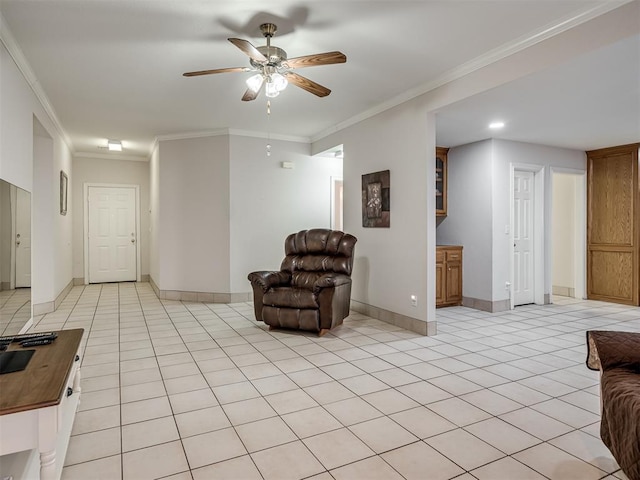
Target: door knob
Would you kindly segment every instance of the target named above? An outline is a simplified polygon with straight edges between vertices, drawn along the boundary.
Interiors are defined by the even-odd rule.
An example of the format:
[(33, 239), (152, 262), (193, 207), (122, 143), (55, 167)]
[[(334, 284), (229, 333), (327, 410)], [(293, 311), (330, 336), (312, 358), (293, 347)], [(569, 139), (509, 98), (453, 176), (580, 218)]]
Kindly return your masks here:
[(132, 245), (134, 242), (135, 244), (135, 240), (133, 237), (131, 240)]

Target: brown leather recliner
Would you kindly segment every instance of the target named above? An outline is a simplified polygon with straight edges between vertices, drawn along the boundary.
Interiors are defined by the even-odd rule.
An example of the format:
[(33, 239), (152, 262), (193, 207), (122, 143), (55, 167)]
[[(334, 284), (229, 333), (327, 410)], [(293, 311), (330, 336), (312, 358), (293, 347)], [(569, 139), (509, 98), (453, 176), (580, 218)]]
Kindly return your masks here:
[(330, 329), (340, 325), (349, 314), (354, 245), (358, 241), (354, 236), (340, 231), (325, 229), (310, 229), (289, 235), (285, 241), (285, 257), (278, 272), (260, 271), (251, 273), (247, 276), (253, 287), (255, 316), (258, 321), (263, 321), (272, 328), (298, 329), (318, 332), (320, 336)]

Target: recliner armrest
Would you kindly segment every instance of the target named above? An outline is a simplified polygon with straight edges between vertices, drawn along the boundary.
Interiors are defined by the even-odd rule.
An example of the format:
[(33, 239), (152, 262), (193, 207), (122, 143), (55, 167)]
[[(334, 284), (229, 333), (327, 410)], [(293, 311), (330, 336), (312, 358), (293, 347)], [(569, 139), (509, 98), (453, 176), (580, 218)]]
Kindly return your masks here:
[(334, 287), (345, 284), (351, 283), (351, 278), (345, 274), (333, 273), (326, 273), (317, 279), (313, 286), (313, 292), (318, 293), (321, 289), (330, 287)]
[(587, 332), (587, 342), (588, 352), (587, 365), (590, 369), (595, 370), (599, 369), (603, 371), (609, 370), (615, 368), (624, 368), (636, 370), (640, 368), (640, 332), (614, 331), (599, 331), (593, 330)]
[(264, 293), (270, 288), (277, 286), (286, 286), (290, 284), (291, 280), (291, 274), (280, 271), (257, 271), (249, 274), (248, 279), (252, 284), (261, 288)]

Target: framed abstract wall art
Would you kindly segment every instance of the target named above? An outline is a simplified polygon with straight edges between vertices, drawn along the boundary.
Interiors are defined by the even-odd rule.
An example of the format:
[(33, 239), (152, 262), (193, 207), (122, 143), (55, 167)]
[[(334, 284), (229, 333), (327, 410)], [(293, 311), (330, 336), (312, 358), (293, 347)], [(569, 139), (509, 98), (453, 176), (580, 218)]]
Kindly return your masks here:
[(363, 227), (386, 228), (390, 228), (390, 170), (383, 171), (362, 175), (362, 221)]

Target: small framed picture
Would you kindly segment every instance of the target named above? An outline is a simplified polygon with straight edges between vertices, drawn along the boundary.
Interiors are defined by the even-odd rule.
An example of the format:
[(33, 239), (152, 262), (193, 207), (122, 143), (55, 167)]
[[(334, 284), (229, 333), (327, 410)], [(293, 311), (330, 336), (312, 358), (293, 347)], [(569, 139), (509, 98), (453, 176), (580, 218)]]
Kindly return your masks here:
[(61, 170), (60, 173), (60, 215), (67, 215), (68, 189), (68, 177), (66, 173)]

